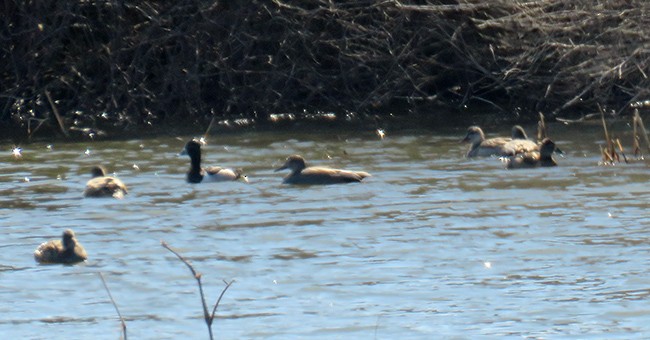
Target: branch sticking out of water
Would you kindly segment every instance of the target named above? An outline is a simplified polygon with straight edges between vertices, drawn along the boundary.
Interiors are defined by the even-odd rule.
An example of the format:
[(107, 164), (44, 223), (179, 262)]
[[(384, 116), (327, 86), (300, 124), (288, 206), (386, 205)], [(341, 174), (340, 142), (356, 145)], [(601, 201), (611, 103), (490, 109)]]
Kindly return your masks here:
[(100, 272), (98, 273), (107, 292), (111, 302), (113, 305), (117, 313), (121, 323), (123, 334), (123, 340), (127, 340), (127, 331), (126, 324), (123, 317), (122, 316), (116, 303), (114, 300), (105, 280), (102, 273)]
[(211, 110), (212, 116), (212, 118), (203, 136), (205, 140), (207, 140), (209, 133), (216, 120), (216, 116), (217, 117), (214, 111), (214, 109)]
[(545, 122), (545, 117), (543, 113), (539, 111), (539, 117), (537, 133), (537, 141), (540, 142), (546, 138), (548, 137), (547, 130)]
[(603, 157), (603, 164), (608, 165), (613, 165), (621, 160), (615, 148), (615, 144), (611, 137), (610, 137), (605, 119), (605, 115), (604, 111), (598, 103), (598, 108), (600, 112), (601, 116), (601, 121), (603, 126), (605, 138), (606, 146), (604, 149), (600, 149)]
[(55, 103), (52, 99), (50, 94), (48, 90), (45, 90), (44, 92), (49, 103), (56, 118), (62, 133), (63, 133), (65, 137), (69, 137), (69, 135), (65, 127), (64, 121), (59, 113), (58, 109), (55, 104)]
[[(650, 150), (650, 141), (642, 119), (641, 118), (638, 109), (635, 109), (634, 114), (633, 122), (634, 130), (634, 137), (637, 142), (638, 140), (638, 135), (637, 126), (640, 131), (649, 150)], [(636, 146), (638, 147), (638, 142)], [(640, 154), (640, 149), (639, 152)]]
[(185, 264), (189, 269), (196, 280), (198, 285), (203, 309), (204, 319), (208, 328), (210, 339), (214, 339), (211, 327), (219, 304), (221, 300), (225, 293), (228, 289), (234, 282), (234, 280), (227, 282), (224, 279), (225, 286), (220, 295), (213, 308), (212, 313), (209, 314), (202, 286), (201, 277), (202, 275), (196, 271), (190, 262), (181, 255), (171, 248), (165, 241), (161, 241), (161, 245), (165, 248), (171, 252)]

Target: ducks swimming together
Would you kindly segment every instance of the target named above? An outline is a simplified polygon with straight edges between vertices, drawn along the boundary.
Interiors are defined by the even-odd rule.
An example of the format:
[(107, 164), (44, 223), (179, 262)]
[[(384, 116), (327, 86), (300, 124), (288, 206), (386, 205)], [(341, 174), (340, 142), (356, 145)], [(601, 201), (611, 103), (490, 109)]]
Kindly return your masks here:
[(468, 157), (511, 156), (520, 153), (534, 151), (539, 148), (536, 143), (527, 139), (527, 135), (521, 126), (515, 125), (512, 129), (512, 137), (499, 137), (486, 139), (484, 133), (480, 127), (476, 126), (470, 126), (467, 131), (466, 135), (461, 142), (470, 142), (470, 147), (465, 157)]
[(539, 148), (539, 151), (530, 151), (511, 156), (506, 160), (508, 169), (532, 168), (539, 167), (547, 167), (556, 166), (557, 164), (553, 158), (553, 154), (556, 150), (556, 146), (554, 142), (548, 138), (545, 138), (542, 142)]
[(364, 178), (372, 176), (368, 173), (363, 171), (354, 171), (335, 169), (324, 167), (316, 167), (308, 166), (302, 156), (298, 155), (291, 155), (286, 160), (283, 166), (279, 167), (275, 171), (279, 171), (288, 169), (292, 172), (284, 178), (283, 183), (288, 184), (300, 184), (307, 185), (311, 184), (318, 185), (358, 182), (361, 182)]
[(54, 264), (58, 263), (63, 264), (72, 264), (84, 261), (88, 258), (85, 250), (81, 244), (77, 240), (74, 233), (71, 229), (66, 229), (63, 233), (61, 240), (52, 240), (42, 243), (34, 252), (34, 258), (38, 263), (47, 264)]
[[(508, 155), (507, 164), (507, 169), (513, 169), (556, 166), (557, 162), (553, 158), (553, 154), (558, 149), (552, 140), (545, 138), (538, 147), (536, 144), (534, 149), (527, 149), (526, 143), (534, 143), (526, 139), (525, 131), (519, 126), (512, 127), (512, 138), (496, 138), (486, 139), (481, 129), (476, 126), (470, 126), (463, 141), (470, 141), (472, 145), (468, 153), (468, 157), (491, 155)], [(274, 171), (290, 170), (289, 174), (283, 178), (283, 183), (303, 185), (321, 185), (360, 182), (365, 178), (372, 176), (368, 172), (347, 170), (315, 166), (309, 166), (303, 157), (299, 155), (291, 155), (286, 160), (284, 164)], [(39, 263), (56, 263), (73, 264), (87, 260), (87, 253), (83, 247), (77, 240), (73, 231), (68, 229), (63, 232), (61, 240), (53, 240), (42, 243), (34, 252), (34, 259)], [(196, 183), (211, 181), (231, 181), (240, 179), (247, 180), (240, 169), (234, 170), (217, 167), (201, 168), (201, 144), (195, 140), (190, 140), (185, 146), (183, 153), (189, 155), (191, 162), (190, 169), (187, 173), (187, 182)], [(117, 178), (106, 176), (106, 172), (102, 166), (95, 166), (91, 170), (93, 177), (87, 184), (83, 196), (90, 197), (122, 197), (128, 193), (126, 186)]]
[(106, 176), (106, 172), (104, 168), (100, 166), (96, 166), (91, 169), (92, 179), (87, 182), (83, 195), (86, 197), (112, 197), (120, 199), (124, 197), (128, 192), (126, 185), (120, 180), (114, 177)]
[(195, 140), (190, 140), (185, 146), (181, 154), (190, 156), (190, 169), (187, 173), (187, 182), (191, 183), (212, 182), (234, 181), (239, 180), (246, 182), (248, 182), (247, 177), (242, 173), (242, 169), (230, 169), (219, 167), (215, 167), (201, 168), (201, 143)]
[[(541, 166), (551, 166), (556, 164), (548, 150), (558, 151), (553, 142), (548, 140), (539, 145), (528, 139), (525, 131), (520, 125), (514, 125), (511, 131), (511, 137), (499, 137), (487, 139), (479, 126), (470, 126), (463, 141), (471, 144), (466, 157), (497, 156), (509, 157), (508, 168), (519, 168)], [(283, 183), (290, 184), (329, 184), (359, 182), (365, 178), (371, 176), (368, 172), (308, 166), (304, 158), (299, 155), (292, 155), (287, 158), (285, 163), (275, 171), (289, 169), (291, 173), (283, 178)], [(243, 174), (241, 169), (231, 169), (219, 167), (212, 167), (202, 168), (201, 142), (194, 139), (187, 142), (181, 154), (190, 156), (190, 168), (186, 175), (187, 182), (192, 183), (232, 181), (241, 180), (248, 183), (248, 178)], [(110, 197), (123, 198), (128, 192), (127, 188), (119, 179), (108, 176), (101, 166), (92, 167), (93, 178), (87, 184), (83, 196), (90, 197)]]

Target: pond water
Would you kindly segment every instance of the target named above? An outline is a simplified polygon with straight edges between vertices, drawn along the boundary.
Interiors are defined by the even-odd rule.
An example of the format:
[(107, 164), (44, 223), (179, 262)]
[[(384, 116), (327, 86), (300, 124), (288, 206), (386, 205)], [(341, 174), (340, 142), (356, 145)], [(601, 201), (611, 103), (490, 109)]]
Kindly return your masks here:
[[(6, 338), (36, 339), (55, 336), (79, 339), (117, 339), (121, 333), (118, 317), (97, 273), (102, 272), (127, 324), (128, 336), (135, 339), (207, 338), (197, 284), (186, 266), (160, 244), (162, 239), (188, 259), (202, 275), (208, 309), (214, 304), (227, 281), (236, 280), (223, 297), (213, 327), (216, 339), (311, 339), (550, 338), (646, 338), (650, 336), (650, 238), (648, 162), (599, 166), (602, 131), (599, 125), (552, 125), (549, 132), (566, 155), (558, 158), (559, 167), (509, 171), (497, 158), (465, 159), (466, 145), (458, 143), (467, 127), (422, 131), (391, 132), (382, 140), (373, 131), (331, 133), (260, 132), (210, 136), (203, 150), (204, 164), (243, 168), (251, 182), (186, 184), (187, 158), (176, 155), (191, 136), (174, 136), (125, 141), (39, 142), (23, 145), (23, 158), (13, 158), (10, 143), (3, 143), (0, 159), (0, 290), (0, 333)], [(285, 173), (273, 172), (289, 154), (300, 153), (313, 164), (366, 171), (374, 175), (361, 183), (325, 186), (286, 186), (280, 182)], [(64, 228), (73, 228), (89, 255), (88, 262), (73, 266), (36, 264), (31, 253), (44, 240), (59, 238)], [(130, 187), (125, 200), (81, 198), (91, 165), (103, 164)], [(509, 135), (509, 127), (488, 130), (488, 136)], [(629, 130), (622, 141), (629, 145)]]

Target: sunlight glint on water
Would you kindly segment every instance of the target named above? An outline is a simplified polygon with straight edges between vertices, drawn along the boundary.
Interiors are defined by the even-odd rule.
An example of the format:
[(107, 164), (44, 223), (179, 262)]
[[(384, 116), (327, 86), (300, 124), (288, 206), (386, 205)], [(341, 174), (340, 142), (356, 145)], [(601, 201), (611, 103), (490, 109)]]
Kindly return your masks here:
[[(0, 223), (3, 240), (0, 255), (0, 333), (9, 338), (36, 339), (53, 333), (74, 338), (119, 338), (119, 321), (96, 272), (102, 272), (127, 322), (129, 337), (140, 339), (207, 338), (197, 287), (187, 268), (159, 244), (162, 239), (189, 259), (202, 274), (208, 305), (215, 302), (226, 281), (236, 280), (222, 300), (213, 329), (220, 339), (253, 338), (375, 338), (379, 339), (508, 337), (644, 338), (650, 335), (648, 299), (650, 292), (650, 221), (647, 212), (649, 198), (647, 162), (599, 168), (597, 128), (580, 127), (585, 135), (576, 134), (572, 127), (554, 126), (551, 135), (567, 154), (558, 167), (528, 171), (506, 171), (496, 158), (473, 160), (462, 158), (467, 146), (458, 143), (465, 128), (439, 132), (390, 132), (381, 140), (374, 131), (336, 135), (268, 133), (212, 136), (204, 150), (204, 164), (244, 168), (252, 183), (187, 184), (183, 178), (189, 161), (177, 155), (190, 136), (109, 142), (46, 142), (21, 145), (23, 158), (12, 157), (12, 143), (4, 143), (5, 156), (0, 156)], [(374, 175), (360, 184), (292, 188), (281, 184), (282, 173), (272, 172), (291, 153), (299, 153), (314, 164), (367, 171)], [(35, 264), (31, 252), (43, 241), (59, 237), (64, 228), (73, 228), (89, 255), (88, 263), (75, 266), (44, 266)], [(101, 164), (129, 185), (130, 191), (125, 200), (81, 199), (90, 166)]]

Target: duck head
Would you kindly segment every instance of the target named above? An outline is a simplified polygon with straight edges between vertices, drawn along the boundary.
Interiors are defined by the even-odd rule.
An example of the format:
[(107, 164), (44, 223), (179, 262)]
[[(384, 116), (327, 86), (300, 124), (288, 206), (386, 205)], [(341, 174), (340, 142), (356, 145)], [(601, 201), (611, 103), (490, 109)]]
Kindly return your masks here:
[(556, 149), (556, 146), (554, 142), (548, 138), (545, 138), (542, 142), (540, 146), (540, 154), (544, 157), (550, 157)]
[(285, 169), (289, 169), (293, 172), (299, 172), (305, 168), (306, 168), (306, 163), (303, 157), (299, 155), (290, 155), (286, 160), (286, 161), (283, 166), (280, 167), (275, 170), (277, 172)]
[(188, 155), (192, 158), (195, 154), (200, 156), (201, 150), (201, 145), (197, 140), (193, 139), (186, 143), (185, 147), (183, 149), (180, 153), (179, 155)]
[(76, 244), (76, 240), (74, 232), (70, 229), (66, 229), (63, 233), (62, 238), (62, 242), (64, 249), (74, 249), (74, 248)]
[(100, 166), (93, 166), (91, 170), (91, 174), (93, 178), (98, 177), (104, 177), (106, 176), (106, 172), (104, 168)]
[(469, 142), (472, 144), (479, 143), (485, 139), (484, 133), (483, 132), (481, 128), (477, 126), (470, 126), (467, 131), (467, 133), (465, 137), (461, 140), (461, 144), (463, 142)]

